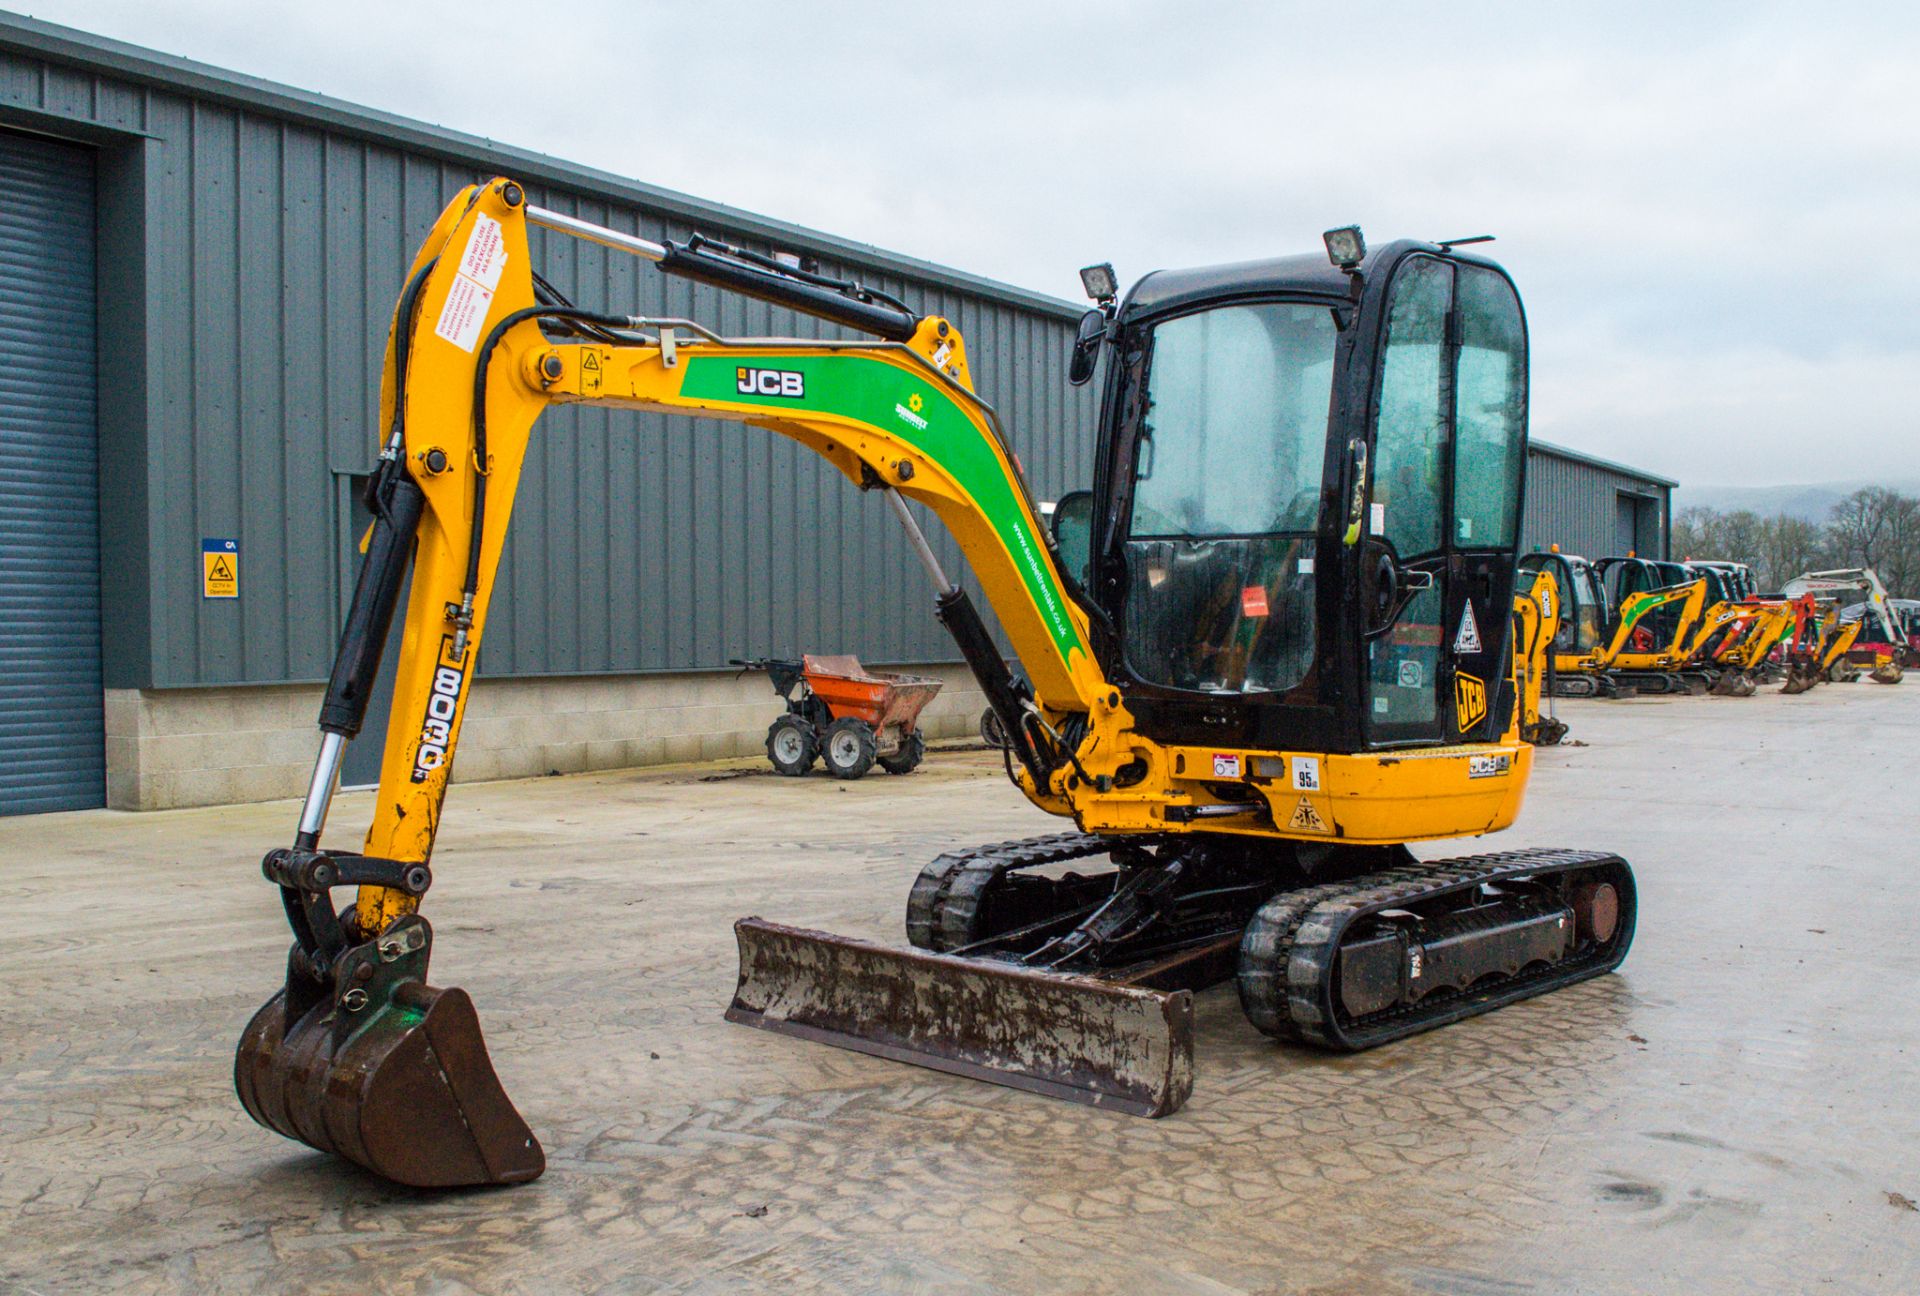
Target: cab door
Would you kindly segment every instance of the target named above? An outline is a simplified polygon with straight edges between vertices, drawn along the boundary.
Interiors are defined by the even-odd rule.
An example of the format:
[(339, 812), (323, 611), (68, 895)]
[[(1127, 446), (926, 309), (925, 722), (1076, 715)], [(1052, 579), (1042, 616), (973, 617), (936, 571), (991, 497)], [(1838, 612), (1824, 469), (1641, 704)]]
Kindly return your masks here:
[(1391, 285), (1374, 413), (1371, 487), (1362, 561), (1367, 677), (1365, 731), (1371, 747), (1489, 741), (1504, 729), (1512, 705), (1506, 666), (1526, 435), (1527, 363), (1524, 321), (1517, 296), (1503, 275), (1490, 267), (1421, 254), (1402, 262)]

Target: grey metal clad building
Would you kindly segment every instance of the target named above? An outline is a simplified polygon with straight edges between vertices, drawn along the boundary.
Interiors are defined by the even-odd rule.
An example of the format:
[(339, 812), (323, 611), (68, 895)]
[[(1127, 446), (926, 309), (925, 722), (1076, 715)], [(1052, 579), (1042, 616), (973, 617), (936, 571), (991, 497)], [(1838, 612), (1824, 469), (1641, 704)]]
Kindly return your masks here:
[[(85, 643), (94, 674), (65, 672), (93, 696), (94, 728), (46, 757), (45, 778), (65, 792), (0, 793), (0, 808), (177, 804), (294, 792), (311, 760), (314, 685), (325, 678), (352, 575), (357, 479), (372, 463), (381, 352), (395, 294), (418, 242), (459, 186), (500, 173), (525, 181), (533, 202), (657, 240), (703, 232), (767, 250), (797, 248), (960, 325), (984, 396), (999, 410), (1038, 492), (1057, 495), (1090, 454), (1093, 394), (1064, 383), (1065, 347), (1081, 307), (631, 181), (15, 16), (0, 17), (0, 173), (11, 185), (0, 255), (73, 285), (82, 262), (98, 264), (98, 323), (27, 284), (6, 301), (8, 327), (44, 340), (26, 401), (64, 408), (63, 447), (97, 417), (98, 475), (75, 458), (63, 479), (73, 500), (48, 500), (34, 519), (0, 507), (0, 551), (84, 565), (49, 582), (38, 619)], [(762, 679), (730, 690), (673, 675), (636, 689), (633, 678), (724, 667), (732, 655), (850, 648), (881, 663), (955, 660), (895, 522), (814, 456), (753, 428), (563, 408), (542, 419), (520, 492), (482, 669), (491, 681), (581, 679), (570, 702), (552, 688), (519, 690), (529, 714), (514, 716), (515, 698), (475, 692), (463, 777), (714, 754), (715, 743), (677, 744), (588, 722), (588, 711), (683, 703), (711, 711), (688, 722), (762, 735), (776, 701)], [(660, 275), (636, 259), (536, 229), (533, 256), (547, 277), (582, 305), (695, 317), (729, 334), (835, 336), (832, 325)], [(203, 547), (233, 541), (239, 597), (203, 597)], [(85, 505), (103, 512), (98, 556), (46, 530), (52, 516), (95, 533)], [(378, 743), (362, 738), (347, 776), (370, 778)], [(534, 716), (574, 706), (573, 720), (537, 734)], [(520, 753), (504, 764), (486, 752), (502, 744)], [(98, 337), (99, 362), (75, 348)]]
[[(372, 465), (379, 368), (391, 308), (415, 246), (459, 187), (501, 173), (522, 180), (536, 203), (655, 240), (704, 232), (767, 251), (802, 250), (961, 326), (983, 395), (996, 406), (1041, 497), (1086, 483), (1095, 397), (1064, 382), (1066, 346), (1083, 307), (585, 168), (24, 18), (0, 13), (0, 679), (0, 814), (95, 805), (144, 808), (295, 796), (312, 766), (315, 712), (354, 572), (358, 480)], [(542, 419), (528, 463), (455, 774), (463, 781), (754, 752), (779, 704), (761, 678), (734, 679), (730, 656), (850, 650), (875, 663), (916, 663), (950, 681), (929, 716), (935, 735), (970, 727), (982, 704), (929, 610), (929, 590), (886, 511), (793, 444), (740, 426), (562, 407)], [(833, 336), (832, 326), (656, 273), (624, 255), (535, 230), (534, 259), (580, 305), (695, 317), (729, 334)], [(1617, 470), (1623, 484), (1571, 477), (1544, 514), (1529, 503), (1529, 536), (1579, 536), (1580, 490), (1605, 503), (1659, 480)], [(348, 783), (375, 777), (379, 700), (369, 732), (350, 750)]]
[(1636, 552), (1642, 557), (1668, 558), (1671, 523), (1671, 493), (1678, 483), (1669, 479), (1535, 439), (1530, 444), (1522, 533), (1522, 550), (1544, 549), (1556, 543), (1566, 552), (1596, 557)]

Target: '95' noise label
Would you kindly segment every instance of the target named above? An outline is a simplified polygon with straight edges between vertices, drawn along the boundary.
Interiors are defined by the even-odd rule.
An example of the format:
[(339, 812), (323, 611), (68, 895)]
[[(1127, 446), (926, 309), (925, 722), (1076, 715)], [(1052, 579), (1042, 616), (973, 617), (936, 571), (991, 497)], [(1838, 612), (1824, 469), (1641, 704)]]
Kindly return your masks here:
[(431, 772), (445, 765), (451, 743), (451, 730), (465, 679), (466, 663), (450, 662), (451, 637), (442, 640), (442, 655), (435, 671), (423, 721), (421, 737), (410, 778), (413, 783), (423, 783)]
[(745, 367), (736, 367), (736, 384), (738, 392), (745, 395), (770, 396), (796, 399), (805, 397), (805, 375), (799, 371)]

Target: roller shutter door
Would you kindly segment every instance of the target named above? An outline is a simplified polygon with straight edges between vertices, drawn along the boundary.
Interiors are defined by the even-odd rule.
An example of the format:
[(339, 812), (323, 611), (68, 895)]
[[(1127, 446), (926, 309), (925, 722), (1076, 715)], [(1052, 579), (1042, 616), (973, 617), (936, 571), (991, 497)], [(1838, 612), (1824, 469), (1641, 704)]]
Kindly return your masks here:
[(0, 815), (103, 806), (104, 764), (99, 573), (98, 439), (96, 419), (94, 159), (90, 151), (34, 137), (0, 133), (0, 394)]

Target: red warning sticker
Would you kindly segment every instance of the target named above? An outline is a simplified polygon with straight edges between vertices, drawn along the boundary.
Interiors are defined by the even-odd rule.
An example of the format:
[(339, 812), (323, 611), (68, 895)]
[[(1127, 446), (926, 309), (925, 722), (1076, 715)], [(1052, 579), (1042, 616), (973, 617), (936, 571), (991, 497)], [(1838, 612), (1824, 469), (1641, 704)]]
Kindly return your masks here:
[(1241, 593), (1242, 615), (1249, 618), (1269, 616), (1269, 608), (1266, 591), (1263, 586), (1255, 585), (1244, 587)]

